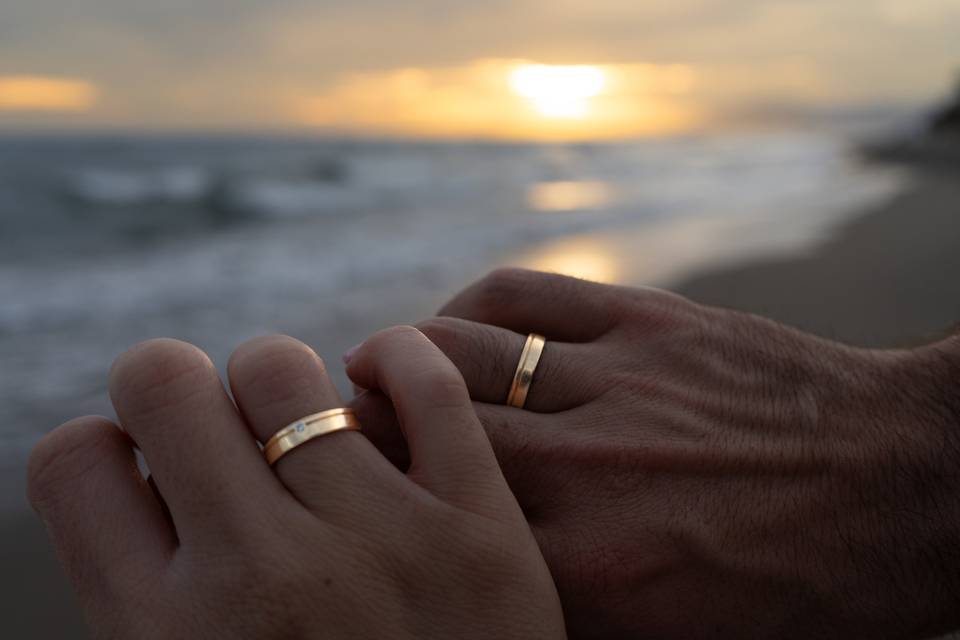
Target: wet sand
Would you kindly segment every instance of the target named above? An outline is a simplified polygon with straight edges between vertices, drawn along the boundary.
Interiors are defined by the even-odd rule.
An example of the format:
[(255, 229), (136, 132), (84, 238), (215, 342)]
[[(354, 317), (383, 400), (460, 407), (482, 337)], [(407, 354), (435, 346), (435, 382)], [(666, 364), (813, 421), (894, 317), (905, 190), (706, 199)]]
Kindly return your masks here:
[[(832, 239), (798, 257), (761, 260), (696, 276), (673, 288), (701, 302), (737, 308), (762, 314), (821, 335), (859, 345), (880, 346), (910, 345), (937, 338), (960, 317), (960, 176), (939, 169), (919, 174), (908, 189), (888, 203), (869, 211), (837, 230)], [(0, 579), (0, 599), (5, 638), (86, 638), (70, 595), (46, 541), (45, 533), (35, 517), (26, 514), (0, 522), (3, 575)]]
[(675, 287), (678, 291), (698, 301), (754, 312), (832, 339), (863, 346), (884, 347), (907, 346), (936, 339), (960, 321), (960, 168), (955, 172), (930, 171), (916, 177), (911, 186), (888, 203), (838, 229), (833, 238), (802, 257), (783, 260), (768, 259), (697, 276)]

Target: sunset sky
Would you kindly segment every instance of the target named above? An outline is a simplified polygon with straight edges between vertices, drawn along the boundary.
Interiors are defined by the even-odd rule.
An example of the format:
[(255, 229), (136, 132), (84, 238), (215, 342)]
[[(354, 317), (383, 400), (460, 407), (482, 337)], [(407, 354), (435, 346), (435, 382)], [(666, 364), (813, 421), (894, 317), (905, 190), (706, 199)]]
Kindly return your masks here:
[(925, 104), (945, 94), (960, 68), (960, 0), (583, 0), (391, 1), (219, 0), (7, 0), (0, 7), (0, 130), (83, 129), (299, 131), (375, 135), (502, 138), (610, 138), (674, 133), (717, 126), (748, 117)]

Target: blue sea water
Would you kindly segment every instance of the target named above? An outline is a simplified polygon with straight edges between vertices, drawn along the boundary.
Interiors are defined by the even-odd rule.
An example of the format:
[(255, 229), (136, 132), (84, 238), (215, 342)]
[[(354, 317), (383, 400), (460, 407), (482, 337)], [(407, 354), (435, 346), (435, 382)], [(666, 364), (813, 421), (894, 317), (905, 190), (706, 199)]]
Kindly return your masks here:
[[(42, 432), (77, 413), (110, 413), (104, 381), (111, 359), (136, 341), (162, 335), (191, 340), (207, 350), (220, 367), (235, 344), (254, 335), (282, 330), (307, 340), (335, 364), (341, 351), (381, 325), (420, 318), (470, 279), (548, 244), (592, 234), (643, 233), (644, 229), (709, 230), (729, 217), (750, 220), (751, 228), (777, 230), (770, 238), (801, 238), (812, 224), (823, 226), (844, 212), (891, 192), (891, 175), (858, 162), (845, 139), (832, 134), (798, 131), (657, 140), (614, 144), (536, 145), (370, 142), (271, 138), (83, 137), (0, 137), (0, 469), (19, 469), (29, 447)], [(678, 261), (671, 273), (698, 268), (706, 250), (681, 255), (666, 242), (652, 249), (651, 262)], [(736, 233), (710, 237), (710, 250), (730, 257), (743, 254)], [(628, 283), (663, 284), (664, 270), (632, 271)]]

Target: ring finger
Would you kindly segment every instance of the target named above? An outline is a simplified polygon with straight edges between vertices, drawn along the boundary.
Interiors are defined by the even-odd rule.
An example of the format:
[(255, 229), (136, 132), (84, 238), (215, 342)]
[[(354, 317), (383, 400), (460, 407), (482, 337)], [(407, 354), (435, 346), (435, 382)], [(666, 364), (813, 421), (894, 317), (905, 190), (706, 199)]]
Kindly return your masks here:
[[(278, 431), (291, 423), (311, 414), (344, 406), (319, 357), (303, 343), (284, 335), (249, 340), (233, 353), (228, 366), (229, 379), (236, 403), (259, 441), (265, 443)], [(363, 504), (339, 499), (345, 482), (353, 489), (379, 491), (390, 484), (386, 475), (399, 475), (364, 437), (355, 431), (340, 431), (312, 439), (289, 451), (275, 462), (274, 467), (281, 480), (308, 509), (317, 512), (348, 508), (363, 509)]]
[[(459, 369), (465, 380), (473, 400), (493, 404), (505, 405), (528, 337), (503, 328), (450, 317), (441, 317), (423, 322), (416, 327), (435, 343)], [(585, 349), (586, 345), (551, 341), (548, 339), (534, 371), (524, 409), (540, 413), (551, 413), (563, 411), (580, 406), (600, 395), (601, 391), (595, 382), (596, 376), (589, 375), (589, 350)]]

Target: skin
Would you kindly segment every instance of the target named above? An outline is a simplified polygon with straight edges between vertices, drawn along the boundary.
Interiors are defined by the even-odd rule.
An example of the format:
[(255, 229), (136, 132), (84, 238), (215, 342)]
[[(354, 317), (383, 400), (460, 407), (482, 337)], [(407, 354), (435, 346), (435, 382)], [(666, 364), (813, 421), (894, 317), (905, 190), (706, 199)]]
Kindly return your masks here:
[[(820, 339), (752, 315), (699, 305), (664, 291), (606, 286), (553, 275), (509, 269), (496, 272), (456, 296), (435, 318), (418, 326), (461, 370), (506, 478), (524, 510), (558, 586), (571, 638), (919, 638), (960, 628), (960, 341), (956, 338), (918, 349), (887, 351), (857, 349)], [(387, 406), (377, 391), (367, 391), (353, 401), (377, 445), (403, 469), (406, 453)], [(527, 333), (538, 332), (549, 338), (524, 410), (502, 406)]]
[[(29, 464), (29, 497), (44, 521), (97, 638), (563, 638), (563, 617), (553, 582), (521, 511), (504, 480), (457, 368), (419, 332), (406, 326), (377, 334), (357, 352), (350, 365), (350, 376), (392, 400), (413, 458), (408, 473), (400, 473), (358, 432), (341, 432), (317, 438), (290, 452), (271, 470), (256, 446), (285, 425), (308, 414), (343, 405), (315, 352), (289, 337), (258, 339), (239, 347), (228, 364), (235, 405), (227, 395), (211, 361), (196, 347), (168, 339), (139, 344), (117, 360), (110, 375), (110, 393), (123, 430), (103, 417), (78, 418), (56, 429), (36, 446)], [(134, 442), (149, 464), (153, 479), (148, 483), (136, 468)]]

